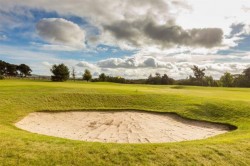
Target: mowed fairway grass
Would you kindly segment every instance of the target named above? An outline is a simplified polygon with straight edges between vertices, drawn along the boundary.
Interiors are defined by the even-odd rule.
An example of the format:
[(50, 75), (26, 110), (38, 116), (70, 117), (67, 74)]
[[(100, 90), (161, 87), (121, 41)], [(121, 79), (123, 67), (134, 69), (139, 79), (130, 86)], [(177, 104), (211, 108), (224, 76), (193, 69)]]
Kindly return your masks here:
[[(250, 89), (242, 88), (221, 88), (178, 86), (129, 85), (109, 83), (64, 82), (60, 83), (45, 81), (13, 80), (0, 80), (0, 165), (68, 165), (174, 165), (250, 165)], [(127, 144), (105, 143), (98, 143), (78, 141), (36, 134), (32, 133), (16, 128), (14, 124), (30, 113), (37, 111), (60, 111), (83, 110), (85, 109), (135, 109), (159, 112), (175, 112), (184, 117), (215, 122), (228, 123), (237, 126), (238, 129), (230, 132), (203, 140), (179, 142), (175, 143), (143, 144)]]

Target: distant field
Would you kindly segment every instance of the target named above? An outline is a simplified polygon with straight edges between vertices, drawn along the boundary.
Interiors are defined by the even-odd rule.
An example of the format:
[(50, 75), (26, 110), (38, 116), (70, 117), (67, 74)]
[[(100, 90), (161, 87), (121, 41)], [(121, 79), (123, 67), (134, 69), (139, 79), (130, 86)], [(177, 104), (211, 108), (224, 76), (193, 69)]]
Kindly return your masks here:
[[(242, 88), (221, 88), (178, 86), (131, 85), (108, 83), (69, 82), (59, 83), (44, 81), (18, 80), (0, 80), (0, 165), (68, 165), (179, 165), (250, 165), (250, 89)], [(203, 140), (174, 143), (144, 144), (126, 144), (104, 143), (95, 143), (71, 140), (30, 133), (14, 127), (14, 123), (20, 120), (31, 112), (40, 111), (51, 111), (80, 110), (82, 109), (135, 109), (158, 112), (175, 112), (184, 117), (200, 120), (205, 120), (213, 122), (229, 123), (238, 127), (237, 130)]]

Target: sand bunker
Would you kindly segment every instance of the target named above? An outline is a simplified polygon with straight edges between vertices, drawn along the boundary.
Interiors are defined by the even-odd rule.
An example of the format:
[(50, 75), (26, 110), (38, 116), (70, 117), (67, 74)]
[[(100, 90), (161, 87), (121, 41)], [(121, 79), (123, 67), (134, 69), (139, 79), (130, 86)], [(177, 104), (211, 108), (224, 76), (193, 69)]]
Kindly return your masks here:
[(207, 122), (202, 122), (185, 119), (173, 114), (164, 114), (129, 111), (84, 111), (82, 112), (56, 112), (58, 113), (38, 112), (32, 113), (16, 124), (17, 127), (35, 133), (77, 140), (96, 142), (107, 142), (130, 143), (149, 143), (172, 142), (176, 142), (180, 141), (202, 139), (224, 133), (230, 130), (227, 125), (216, 124)]

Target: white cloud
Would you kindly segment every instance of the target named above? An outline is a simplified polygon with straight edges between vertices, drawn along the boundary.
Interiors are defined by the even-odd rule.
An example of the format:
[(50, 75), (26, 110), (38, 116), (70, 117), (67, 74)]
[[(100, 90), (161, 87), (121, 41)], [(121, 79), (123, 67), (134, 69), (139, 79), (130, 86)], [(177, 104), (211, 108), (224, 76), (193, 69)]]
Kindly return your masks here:
[(90, 63), (85, 61), (82, 61), (78, 63), (77, 62), (76, 66), (83, 68), (96, 69), (97, 68), (96, 65)]
[[(20, 6), (25, 7), (22, 9), (32, 8), (44, 10), (48, 12), (55, 12), (62, 16), (77, 16), (87, 21), (89, 25), (93, 26), (100, 31), (97, 36), (89, 36), (86, 28), (82, 29), (76, 24), (65, 19), (53, 18), (46, 18), (37, 23), (37, 28), (38, 34), (50, 44), (36, 44), (35, 46), (39, 48), (41, 52), (39, 53), (15, 48), (7, 49), (1, 46), (0, 56), (4, 55), (9, 58), (17, 59), (21, 62), (27, 62), (35, 68), (34, 72), (43, 73), (50, 73), (47, 67), (45, 71), (43, 66), (56, 63), (65, 63), (70, 66), (77, 66), (80, 74), (84, 68), (89, 68), (97, 73), (104, 72), (108, 74), (125, 76), (131, 78), (137, 78), (146, 77), (151, 73), (159, 72), (166, 73), (175, 78), (184, 78), (193, 73), (189, 68), (195, 64), (207, 69), (208, 74), (211, 74), (217, 77), (225, 71), (229, 71), (233, 73), (240, 72), (249, 64), (250, 60), (248, 53), (244, 54), (224, 55), (218, 55), (218, 50), (226, 50), (237, 45), (243, 39), (241, 34), (249, 34), (250, 30), (250, 1), (242, 0), (222, 0), (216, 1), (198, 0), (161, 0), (157, 1), (153, 0), (140, 0), (136, 1), (132, 0), (83, 0), (76, 0), (73, 2), (66, 0), (36, 0), (38, 1), (28, 0), (23, 1), (18, 0), (0, 1), (0, 10), (9, 11), (13, 12)], [(194, 48), (189, 45), (183, 46), (175, 45), (171, 48), (166, 48), (159, 46), (156, 42), (144, 39), (148, 36), (140, 35), (130, 40), (139, 43), (139, 47), (125, 40), (116, 38), (109, 31), (105, 30), (105, 26), (109, 26), (115, 23), (125, 21), (133, 24), (132, 29), (132, 33), (140, 33), (141, 28), (147, 18), (155, 21), (155, 30), (162, 30), (167, 23), (180, 26), (185, 30), (196, 28), (218, 28), (222, 29), (224, 33), (222, 45), (214, 48)], [(130, 57), (120, 58), (111, 58), (92, 63), (71, 59), (67, 60), (58, 58), (54, 55), (41, 53), (45, 50), (48, 51), (72, 51), (84, 48), (84, 44), (86, 40), (96, 46), (101, 43), (105, 45), (116, 46), (128, 50), (138, 50), (136, 54)], [(20, 20), (14, 18), (9, 15), (0, 15), (0, 31), (4, 24), (11, 28), (20, 26)], [(231, 35), (232, 25), (238, 23), (244, 23), (245, 25), (242, 31)], [(106, 48), (95, 48), (94, 46), (92, 51), (103, 52), (107, 51)], [(127, 32), (117, 33), (118, 36)], [(22, 13), (21, 8), (17, 13)], [(161, 33), (156, 33), (159, 34), (161, 38)], [(130, 30), (129, 28), (124, 30)]]
[[(191, 13), (193, 6), (197, 2), (193, 1), (179, 0), (160, 0), (156, 1), (152, 0), (140, 0), (136, 1), (132, 0), (125, 0), (127, 1), (119, 0), (115, 1), (111, 0), (77, 0), (73, 3), (66, 0), (56, 0), (52, 2), (48, 0), (40, 0), (36, 1), (28, 0), (24, 1), (12, 0), (13, 1), (0, 2), (0, 6), (4, 6), (4, 10), (9, 10), (13, 11), (17, 6), (23, 6), (31, 8), (42, 9), (48, 11), (55, 11), (59, 14), (64, 15), (74, 15), (88, 20), (90, 24), (91, 24), (98, 28), (101, 33), (98, 38), (100, 44), (101, 43), (111, 45), (117, 45), (123, 49), (134, 49), (139, 47), (134, 43), (140, 44), (140, 48), (155, 44), (159, 44), (162, 45), (162, 39), (158, 40), (162, 36), (157, 35), (165, 28), (166, 29), (169, 25), (182, 26), (182, 22), (178, 23), (179, 17)], [(153, 29), (147, 31), (148, 36), (142, 34), (137, 37), (135, 36), (132, 40), (133, 42), (116, 38), (115, 35), (109, 34), (111, 30), (107, 30), (107, 27), (113, 27), (118, 22), (122, 22), (126, 21), (133, 28), (129, 28), (124, 27), (119, 30), (124, 31), (128, 31), (143, 32), (143, 26), (149, 20), (154, 20), (154, 24)], [(214, 35), (214, 38), (219, 37), (215, 42), (207, 43), (211, 38), (205, 38), (204, 31), (208, 32), (212, 35), (219, 31), (214, 28), (220, 28), (222, 27), (212, 26), (213, 29), (195, 29), (199, 35), (206, 40), (202, 40), (199, 36), (199, 41), (201, 40), (204, 44), (199, 43), (196, 38), (194, 40), (187, 40), (187, 42), (182, 41), (181, 44), (210, 47), (215, 46), (210, 44), (212, 43), (217, 43), (214, 45), (220, 44), (220, 38), (218, 35)], [(59, 39), (59, 42), (66, 42), (64, 37), (62, 41), (58, 36), (54, 37), (50, 37), (53, 33), (50, 35), (44, 35), (45, 39), (51, 42), (55, 42), (55, 39)], [(165, 35), (164, 37), (164, 41), (171, 41), (174, 45), (180, 43), (175, 40), (167, 39), (171, 36)], [(188, 33), (194, 27), (190, 27), (185, 29)], [(192, 26), (192, 19), (188, 19)], [(210, 26), (203, 26), (206, 28), (210, 28)], [(182, 37), (178, 37), (179, 42)], [(153, 40), (157, 39), (157, 43)], [(204, 28), (202, 27), (195, 27), (196, 28)], [(168, 30), (175, 30), (170, 28)], [(207, 6), (203, 6), (204, 9)]]
[(50, 66), (54, 65), (46, 61), (42, 62), (43, 65), (47, 67), (52, 67)]
[[(215, 62), (212, 60), (207, 60), (206, 57), (198, 56), (196, 63), (192, 61), (182, 62), (174, 62), (172, 63), (165, 60), (161, 61), (156, 59), (152, 57), (148, 57), (142, 56), (140, 60), (139, 57), (127, 58), (112, 58), (104, 60), (97, 62), (97, 67), (102, 68), (100, 72), (105, 72), (112, 75), (117, 75), (122, 76), (128, 78), (146, 78), (149, 74), (153, 74), (157, 72), (162, 74), (166, 73), (170, 76), (176, 79), (185, 78), (189, 76), (189, 75), (193, 75), (191, 68), (194, 64), (200, 67), (206, 69), (206, 75), (212, 75), (217, 79), (225, 72), (230, 72), (234, 74), (241, 73), (245, 68), (250, 67), (249, 63), (232, 62), (224, 63)], [(229, 58), (236, 58), (234, 56)]]
[[(28, 0), (23, 1), (15, 0), (9, 1), (0, 1), (0, 9), (8, 13), (8, 11), (28, 15), (32, 18), (32, 15), (27, 8), (33, 8), (56, 12), (60, 15), (71, 15), (78, 16), (89, 21), (89, 23), (97, 28), (100, 32), (99, 36), (86, 36), (89, 44), (93, 44), (91, 39), (95, 37), (95, 46), (99, 43), (116, 46), (129, 50), (136, 49), (136, 46), (128, 42), (116, 38), (108, 32), (104, 31), (104, 27), (120, 21), (136, 22), (144, 20), (149, 18), (154, 20), (158, 26), (166, 24), (170, 21), (186, 29), (201, 28), (219, 28), (223, 30), (224, 34), (223, 46), (215, 48), (212, 51), (215, 52), (222, 49), (226, 49), (237, 45), (240, 39), (235, 36), (229, 39), (225, 38), (231, 33), (231, 25), (237, 23), (243, 23), (250, 26), (250, 13), (248, 9), (250, 8), (250, 2), (245, 0), (222, 0), (218, 1), (212, 0), (211, 1), (203, 0), (199, 1), (195, 0), (161, 0), (157, 1), (151, 0), (140, 0), (136, 1), (132, 0), (124, 0), (126, 1), (118, 0), (115, 1), (111, 0), (75, 0), (74, 3), (66, 0), (56, 0), (52, 2), (49, 0), (36, 0), (38, 1)], [(0, 20), (4, 20), (6, 21), (1, 21), (0, 26), (8, 23), (8, 27), (16, 26), (20, 24), (20, 20), (14, 20), (7, 15), (8, 18), (2, 19), (3, 15), (0, 15)], [(139, 49), (145, 49), (145, 47), (153, 46), (156, 42), (149, 43), (144, 41), (145, 37), (143, 35), (136, 39), (135, 41), (144, 45)], [(55, 41), (56, 38), (46, 36), (49, 42)], [(73, 45), (82, 46), (83, 42), (73, 42)], [(249, 26), (245, 26), (245, 31), (249, 31)], [(60, 43), (65, 43), (65, 39), (59, 40)], [(201, 50), (203, 51), (211, 53), (210, 49), (206, 50)], [(73, 41), (66, 41), (67, 45)]]
[(1, 45), (0, 54), (0, 59), (6, 61), (10, 63), (19, 64), (23, 63), (28, 65), (32, 68), (33, 72), (31, 73), (36, 74), (47, 75), (51, 75), (50, 69), (53, 64), (57, 64), (64, 63), (70, 68), (80, 62), (79, 61), (72, 59), (63, 59), (65, 60), (58, 58), (55, 54), (49, 53), (39, 52), (35, 50), (30, 50), (29, 48), (25, 47), (9, 46), (5, 46)]
[(158, 60), (153, 57), (141, 56), (136, 55), (132, 57), (120, 58), (111, 58), (104, 60), (99, 61), (96, 65), (102, 68), (131, 68), (129, 69), (138, 68), (172, 68), (172, 64), (167, 62), (162, 62)]
[(83, 30), (76, 24), (70, 21), (60, 18), (44, 18), (38, 22), (36, 26), (37, 32), (43, 39), (50, 43), (55, 44), (60, 44), (72, 47), (79, 48), (79, 49), (84, 48), (85, 44), (84, 45), (85, 39), (85, 34)]
[(7, 36), (5, 35), (0, 34), (0, 40), (6, 40), (7, 38)]
[(31, 42), (31, 45), (36, 47), (37, 48), (41, 50), (48, 51), (76, 51), (80, 49), (72, 46), (61, 45), (55, 44), (43, 44), (39, 43)]
[(124, 59), (120, 58), (112, 58), (104, 60), (99, 61), (97, 64), (99, 67), (104, 68), (133, 68), (137, 66), (136, 61), (133, 57), (131, 58), (132, 57)]

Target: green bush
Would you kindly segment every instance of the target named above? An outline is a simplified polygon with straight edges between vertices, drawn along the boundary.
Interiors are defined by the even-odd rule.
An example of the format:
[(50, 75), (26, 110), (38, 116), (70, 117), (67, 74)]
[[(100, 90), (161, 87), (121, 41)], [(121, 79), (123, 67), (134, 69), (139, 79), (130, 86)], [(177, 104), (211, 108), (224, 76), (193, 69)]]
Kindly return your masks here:
[(0, 80), (3, 80), (4, 78), (4, 76), (0, 75)]
[(51, 76), (51, 80), (54, 81), (60, 81), (60, 82), (68, 80), (69, 78), (70, 73), (68, 67), (63, 64), (58, 64), (60, 65), (53, 65), (51, 71), (51, 72), (55, 75)]

